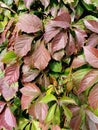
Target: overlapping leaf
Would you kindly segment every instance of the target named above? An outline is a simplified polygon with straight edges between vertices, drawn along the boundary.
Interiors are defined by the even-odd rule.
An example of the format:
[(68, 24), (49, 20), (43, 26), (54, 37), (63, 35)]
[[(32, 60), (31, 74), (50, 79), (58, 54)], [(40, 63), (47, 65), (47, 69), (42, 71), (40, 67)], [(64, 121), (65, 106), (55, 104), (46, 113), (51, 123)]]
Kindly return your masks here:
[(98, 84), (96, 84), (90, 92), (88, 99), (88, 101), (90, 105), (91, 106), (95, 109), (97, 109), (98, 107)]
[(16, 40), (15, 42), (14, 49), (16, 54), (21, 57), (25, 56), (28, 52), (29, 51), (31, 50), (31, 45), (33, 38), (34, 37), (30, 37), (26, 35), (21, 35), (23, 36), (19, 36)]
[(17, 24), (17, 27), (24, 32), (29, 33), (34, 33), (42, 29), (42, 25), (41, 21), (36, 15), (32, 14), (25, 14), (21, 16), (20, 15), (19, 20)]
[[(29, 110), (29, 114), (33, 116), (34, 118), (39, 119), (40, 122), (43, 122), (47, 114), (48, 110), (48, 105), (43, 103), (37, 103), (33, 105), (32, 105), (30, 109)], [(40, 108), (40, 109), (39, 110), (39, 108)]]
[(95, 84), (98, 79), (98, 70), (91, 70), (91, 71), (87, 73), (81, 81), (79, 88), (78, 93), (79, 94), (86, 90), (87, 88), (93, 86), (91, 85)]
[(17, 82), (17, 81), (19, 77), (19, 64), (13, 64), (11, 65), (7, 67), (6, 66), (5, 73), (5, 79), (8, 84), (13, 84), (11, 83)]
[(8, 130), (13, 130), (11, 129), (16, 128), (16, 120), (9, 107), (7, 107), (4, 111), (4, 112), (0, 114), (0, 129), (4, 128)]
[(47, 49), (46, 49), (44, 44), (42, 42), (40, 46), (39, 44), (38, 50), (37, 48), (33, 54), (33, 61), (34, 67), (40, 69), (38, 70), (42, 70), (46, 68), (50, 60), (51, 59), (50, 54)]
[(98, 22), (94, 20), (84, 20), (84, 23), (87, 28), (93, 32), (98, 33)]
[(86, 60), (89, 64), (95, 68), (98, 68), (98, 50), (97, 49), (90, 46), (85, 46), (84, 49), (84, 53)]

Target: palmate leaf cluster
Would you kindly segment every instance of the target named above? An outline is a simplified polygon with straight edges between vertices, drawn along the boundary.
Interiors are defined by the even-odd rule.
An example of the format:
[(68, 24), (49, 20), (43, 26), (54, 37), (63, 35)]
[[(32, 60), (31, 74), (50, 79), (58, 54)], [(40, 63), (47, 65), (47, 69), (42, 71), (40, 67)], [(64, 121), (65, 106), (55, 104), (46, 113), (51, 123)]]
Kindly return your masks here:
[(98, 0), (30, 0), (1, 0), (0, 3), (0, 129), (13, 130), (13, 129), (18, 130), (98, 130), (98, 17)]

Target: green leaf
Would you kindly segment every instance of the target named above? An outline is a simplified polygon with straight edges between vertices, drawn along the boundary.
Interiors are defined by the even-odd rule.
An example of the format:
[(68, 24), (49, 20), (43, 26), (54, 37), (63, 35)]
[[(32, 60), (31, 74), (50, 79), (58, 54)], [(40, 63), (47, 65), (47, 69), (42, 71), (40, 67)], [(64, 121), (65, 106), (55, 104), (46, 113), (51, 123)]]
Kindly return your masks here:
[(56, 104), (55, 104), (51, 107), (50, 108), (46, 117), (45, 122), (47, 123), (48, 122), (52, 122), (53, 119), (55, 115), (53, 114), (55, 114)]
[(0, 78), (4, 77), (4, 73), (0, 68)]
[[(29, 122), (30, 121), (25, 118), (19, 118), (18, 122), (19, 120), (18, 129), (19, 130), (23, 130), (25, 126), (29, 123)], [(26, 130), (27, 130), (27, 129), (26, 128)]]
[(64, 104), (75, 104), (76, 106), (76, 103), (72, 98), (65, 96), (63, 97), (59, 100), (59, 101), (61, 105)]
[(55, 62), (51, 62), (49, 68), (50, 66), (50, 69), (54, 72), (61, 72), (62, 68), (62, 63), (61, 62), (53, 61)]
[(66, 106), (62, 105), (63, 109), (64, 109), (64, 113), (66, 117), (66, 119), (69, 123), (72, 117), (72, 111), (71, 113), (70, 108), (69, 110)]
[(17, 56), (13, 51), (8, 51), (10, 52), (7, 52), (4, 56), (2, 60), (3, 63), (7, 63), (6, 64), (16, 60)]
[(54, 95), (50, 94), (49, 94), (45, 96), (41, 99), (41, 101), (39, 102), (43, 103), (47, 103), (53, 101), (57, 101), (56, 97)]
[(57, 106), (55, 111), (55, 115), (56, 115), (53, 120), (53, 122), (56, 126), (57, 123), (59, 126), (60, 122), (60, 110), (59, 106)]
[(31, 130), (41, 130), (39, 127), (39, 122), (34, 120), (33, 119), (32, 124)]

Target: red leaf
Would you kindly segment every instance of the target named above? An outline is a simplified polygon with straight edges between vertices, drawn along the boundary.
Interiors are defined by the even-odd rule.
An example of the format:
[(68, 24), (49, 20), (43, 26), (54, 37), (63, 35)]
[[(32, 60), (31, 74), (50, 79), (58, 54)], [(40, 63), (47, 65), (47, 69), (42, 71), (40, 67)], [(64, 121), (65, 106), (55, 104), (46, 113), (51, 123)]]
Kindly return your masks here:
[(41, 2), (45, 7), (45, 8), (49, 5), (50, 1), (51, 0), (40, 0)]
[(56, 61), (60, 61), (63, 57), (65, 55), (65, 51), (63, 50), (59, 50), (61, 51), (55, 52), (52, 56), (52, 58), (56, 60)]
[(47, 43), (53, 38), (57, 35), (55, 34), (58, 34), (60, 31), (61, 30), (53, 27), (52, 26), (51, 21), (46, 25), (45, 30), (44, 38)]
[(80, 130), (81, 118), (81, 117), (77, 115), (77, 116), (72, 119), (70, 123), (70, 128), (71, 126), (72, 130)]
[(33, 39), (34, 38), (29, 36), (23, 35), (21, 36), (20, 36), (16, 39), (14, 47), (15, 53), (21, 57), (25, 56), (30, 50), (31, 48), (31, 44)]
[(84, 23), (87, 28), (93, 32), (98, 33), (98, 22), (94, 20), (84, 20)]
[(86, 46), (82, 48), (84, 48), (84, 53), (86, 60), (89, 64), (95, 68), (98, 68), (98, 50), (97, 49), (90, 46)]
[(85, 37), (87, 37), (87, 35), (85, 31), (78, 29), (80, 28), (75, 28), (77, 29), (74, 29), (76, 36), (77, 46), (80, 51), (81, 46), (82, 47), (83, 47), (86, 40)]
[(76, 46), (75, 48), (75, 42), (73, 37), (69, 32), (69, 41), (66, 47), (66, 53), (67, 55), (71, 55), (75, 52), (76, 48), (75, 50)]
[(0, 102), (0, 114), (2, 112), (6, 104), (5, 102), (1, 101)]
[(25, 86), (21, 89), (20, 90), (22, 93), (21, 103), (22, 109), (27, 109), (29, 106), (32, 100), (38, 96), (39, 96), (40, 92), (41, 93), (39, 88), (33, 83), (27, 83), (23, 85)]
[(1, 93), (5, 99), (7, 101), (8, 101), (13, 98), (18, 90), (18, 83), (14, 83), (9, 86), (6, 82), (6, 81), (3, 80), (5, 79), (1, 79), (0, 82), (0, 87)]
[(22, 78), (23, 83), (24, 82), (28, 82), (32, 81), (39, 75), (40, 71), (36, 69), (29, 69), (31, 68), (27, 65), (24, 65), (22, 68), (23, 73)]
[[(34, 118), (39, 119), (40, 122), (43, 122), (47, 114), (48, 110), (48, 105), (43, 103), (35, 103), (37, 104), (33, 104), (29, 110), (29, 114), (33, 116)], [(39, 110), (39, 108), (40, 108), (40, 109)]]
[(23, 0), (27, 8), (30, 9), (31, 4), (35, 1), (33, 0)]
[(16, 120), (14, 116), (11, 112), (9, 108), (7, 107), (3, 113), (1, 114), (0, 115), (0, 129), (5, 128), (7, 130), (13, 130), (11, 129), (16, 128)]
[(96, 84), (90, 92), (89, 94), (88, 101), (90, 105), (91, 106), (95, 109), (97, 109), (98, 107), (98, 84)]
[(50, 54), (46, 48), (45, 47), (43, 43), (40, 43), (42, 44), (38, 47), (39, 48), (35, 50), (33, 54), (33, 59), (34, 67), (40, 69), (38, 70), (42, 70), (46, 68), (48, 64), (48, 63), (50, 60), (51, 59)]
[(98, 124), (98, 118), (95, 114), (94, 116), (94, 113), (89, 110), (86, 110), (86, 113), (88, 117), (89, 117), (92, 122), (93, 120), (93, 122)]
[(70, 26), (71, 18), (69, 13), (64, 10), (63, 9), (60, 13), (59, 11), (59, 15), (57, 17), (50, 21), (49, 22), (46, 26), (45, 29), (45, 36), (44, 37), (46, 42), (48, 42), (53, 38), (60, 32), (60, 28), (62, 28), (66, 29)]
[(98, 70), (92, 70), (86, 74), (82, 80), (80, 84), (79, 91), (78, 89), (78, 94), (82, 93), (84, 91), (88, 88), (91, 87), (95, 82), (96, 84), (96, 82), (98, 79)]
[(21, 106), (23, 110), (28, 109), (32, 101), (32, 96), (28, 96), (22, 95), (21, 102)]
[(1, 44), (5, 41), (8, 30), (10, 29), (15, 19), (13, 18), (10, 20), (9, 21), (6, 26), (2, 34), (1, 35), (0, 40), (0, 44)]
[(61, 130), (59, 126), (57, 125), (55, 126), (53, 125), (51, 130)]
[(52, 42), (52, 51), (53, 53), (62, 49), (65, 48), (66, 44), (67, 44), (67, 40), (68, 38), (67, 33), (66, 33), (60, 32), (62, 33), (58, 33), (55, 37)]
[(29, 33), (34, 33), (42, 29), (42, 25), (41, 21), (36, 15), (30, 14), (25, 14), (21, 16), (20, 15), (19, 20), (17, 24), (18, 28), (23, 31)]
[(33, 83), (28, 83), (24, 84), (24, 87), (19, 90), (21, 91), (23, 95), (28, 96), (32, 96), (32, 100), (34, 98), (40, 94), (40, 89)]
[(73, 67), (71, 68), (76, 68), (80, 67), (85, 64), (86, 64), (86, 62), (83, 56), (84, 55), (79, 55), (81, 56), (78, 56), (74, 58), (71, 66)]
[(13, 84), (11, 83), (17, 82), (17, 81), (19, 77), (19, 65), (18, 64), (15, 64), (11, 65), (7, 67), (6, 66), (5, 73), (5, 79), (8, 84)]
[(98, 45), (98, 35), (94, 33), (93, 34), (92, 33), (88, 39), (88, 41), (87, 45), (91, 46), (92, 47), (96, 47), (94, 46)]

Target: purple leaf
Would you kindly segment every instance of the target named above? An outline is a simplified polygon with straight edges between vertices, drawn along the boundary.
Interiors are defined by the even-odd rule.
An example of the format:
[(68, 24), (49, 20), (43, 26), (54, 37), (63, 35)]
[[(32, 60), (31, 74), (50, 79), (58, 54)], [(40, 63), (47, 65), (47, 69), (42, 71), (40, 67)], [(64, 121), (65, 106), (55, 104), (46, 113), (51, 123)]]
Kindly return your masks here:
[(94, 20), (84, 20), (84, 23), (87, 28), (93, 32), (98, 33), (98, 22)]
[(66, 44), (67, 44), (67, 40), (68, 38), (67, 33), (59, 32), (61, 33), (58, 33), (55, 37), (52, 42), (52, 51), (53, 53), (62, 49), (65, 48)]
[(49, 5), (50, 1), (51, 0), (40, 0), (41, 2), (45, 7), (45, 8)]
[[(35, 103), (37, 104), (33, 104), (30, 108), (29, 110), (29, 114), (33, 116), (34, 118), (39, 119), (40, 122), (43, 122), (46, 117), (48, 110), (48, 105), (43, 103)], [(40, 109), (39, 110), (39, 108), (40, 108)]]
[(42, 29), (42, 25), (41, 21), (36, 15), (30, 14), (25, 14), (21, 16), (20, 15), (19, 20), (17, 24), (18, 28), (23, 31), (27, 33), (34, 33)]
[(60, 61), (63, 57), (65, 55), (65, 51), (63, 50), (59, 50), (61, 51), (55, 52), (52, 56), (52, 58), (56, 60), (56, 61)]
[(46, 68), (50, 60), (51, 59), (50, 54), (46, 48), (45, 47), (44, 43), (40, 43), (42, 44), (34, 51), (33, 55), (33, 59), (34, 67), (40, 69), (38, 70), (42, 70)]
[(87, 73), (81, 81), (78, 91), (78, 94), (82, 93), (84, 91), (89, 87), (91, 87), (95, 82), (96, 84), (96, 82), (98, 79), (98, 70), (91, 70), (91, 71)]
[(13, 130), (11, 129), (16, 128), (16, 120), (9, 107), (7, 107), (4, 111), (4, 112), (0, 114), (0, 129), (4, 128), (8, 130)]
[(91, 46), (92, 47), (96, 47), (94, 46), (98, 45), (98, 35), (94, 33), (93, 34), (92, 33), (88, 39), (87, 45)]
[(5, 79), (8, 84), (13, 84), (11, 83), (17, 82), (17, 81), (19, 77), (19, 65), (17, 64), (13, 64), (11, 65), (7, 67), (6, 66), (5, 73)]
[(81, 30), (78, 28), (74, 29), (75, 32), (77, 45), (79, 50), (82, 48), (80, 47), (83, 47), (86, 40), (85, 37), (87, 37), (87, 35), (85, 31)]
[(30, 9), (31, 4), (36, 0), (23, 0), (27, 8)]
[(22, 35), (18, 37), (15, 42), (14, 49), (16, 54), (21, 57), (25, 56), (31, 49), (31, 44), (33, 39), (34, 38), (29, 36), (23, 35)]
[(67, 55), (71, 55), (75, 52), (76, 48), (75, 50), (76, 46), (75, 48), (75, 42), (73, 37), (69, 32), (69, 40), (68, 38), (69, 41), (66, 47), (66, 53)]
[(0, 102), (0, 115), (3, 110), (6, 104), (5, 102), (1, 101)]
[(81, 67), (81, 66), (86, 64), (86, 62), (83, 56), (84, 55), (80, 55), (80, 56), (75, 57), (72, 62), (72, 66), (71, 64), (72, 68), (76, 68)]
[(59, 126), (57, 125), (53, 126), (55, 125), (53, 125), (51, 130), (61, 130)]
[(97, 109), (98, 107), (98, 84), (96, 84), (92, 89), (90, 92), (88, 97), (88, 101), (91, 107), (94, 107), (92, 108)]
[(98, 50), (97, 49), (90, 46), (86, 46), (82, 48), (84, 48), (84, 53), (86, 60), (89, 64), (95, 68), (98, 68)]

